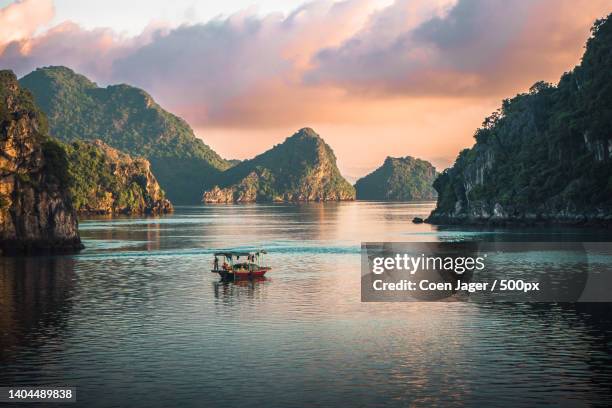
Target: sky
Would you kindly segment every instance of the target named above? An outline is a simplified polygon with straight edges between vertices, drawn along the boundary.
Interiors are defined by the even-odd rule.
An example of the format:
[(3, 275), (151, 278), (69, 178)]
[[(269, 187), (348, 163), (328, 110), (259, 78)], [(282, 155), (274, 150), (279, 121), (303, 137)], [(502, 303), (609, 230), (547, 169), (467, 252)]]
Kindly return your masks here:
[(83, 0), (0, 0), (0, 69), (13, 69), (20, 77), (40, 66), (65, 65), (103, 85), (126, 83), (145, 89), (166, 109), (186, 119), (203, 140), (226, 158), (249, 158), (272, 147), (302, 127), (312, 127), (334, 148), (342, 173), (353, 180), (381, 165), (386, 156), (412, 156), (431, 161), (440, 171), (451, 164), (461, 149), (472, 146), (474, 132), (486, 116), (498, 108), (503, 99), (525, 91), (538, 80), (556, 82), (561, 74), (578, 64), (593, 21), (612, 12), (611, 0), (319, 0), (309, 1), (279, 0), (169, 1)]

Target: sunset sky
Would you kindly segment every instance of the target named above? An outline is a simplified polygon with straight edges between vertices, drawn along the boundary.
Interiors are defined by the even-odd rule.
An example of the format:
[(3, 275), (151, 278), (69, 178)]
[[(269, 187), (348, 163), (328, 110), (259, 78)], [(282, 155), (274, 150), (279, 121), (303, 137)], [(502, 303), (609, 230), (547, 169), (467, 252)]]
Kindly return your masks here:
[(351, 178), (361, 176), (380, 165), (386, 156), (412, 155), (431, 161), (440, 170), (451, 164), (460, 149), (473, 145), (472, 132), (505, 98), (526, 90), (537, 80), (556, 82), (560, 75), (578, 63), (592, 22), (612, 11), (610, 0), (353, 0), (338, 1), (248, 0), (201, 1), (177, 0), (124, 1), (40, 0), (0, 1), (0, 68), (14, 69), (19, 76), (45, 65), (66, 65), (103, 85), (123, 82), (146, 89), (165, 108), (185, 118), (203, 140), (226, 158), (249, 158), (280, 142), (300, 127), (311, 126), (335, 149), (342, 172)]

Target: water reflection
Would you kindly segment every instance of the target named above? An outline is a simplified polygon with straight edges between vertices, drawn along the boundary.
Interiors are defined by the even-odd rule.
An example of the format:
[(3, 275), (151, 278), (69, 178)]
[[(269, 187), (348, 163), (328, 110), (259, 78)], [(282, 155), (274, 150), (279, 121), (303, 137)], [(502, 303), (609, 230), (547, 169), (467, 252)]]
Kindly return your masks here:
[(25, 347), (37, 347), (64, 335), (72, 306), (72, 299), (76, 278), (74, 271), (74, 260), (69, 257), (0, 257), (0, 334), (0, 362), (5, 362), (16, 357), (15, 351)]
[(232, 306), (235, 297), (239, 301), (240, 299), (245, 297), (249, 299), (261, 299), (265, 297), (264, 288), (264, 284), (271, 283), (271, 279), (264, 277), (255, 277), (257, 278), (229, 281), (222, 280), (213, 282), (212, 285), (214, 293), (214, 297), (223, 303)]

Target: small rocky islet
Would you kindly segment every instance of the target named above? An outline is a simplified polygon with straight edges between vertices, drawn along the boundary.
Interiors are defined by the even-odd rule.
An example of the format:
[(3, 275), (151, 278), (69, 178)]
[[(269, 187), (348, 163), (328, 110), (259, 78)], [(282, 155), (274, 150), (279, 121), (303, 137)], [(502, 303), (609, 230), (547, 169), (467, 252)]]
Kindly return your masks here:
[(219, 183), (209, 190), (204, 192), (202, 200), (206, 203), (285, 202), (328, 201), (355, 200), (355, 189), (342, 176), (336, 165), (336, 157), (330, 147), (313, 129), (303, 128), (280, 144), (250, 160), (243, 161), (219, 175)]
[(398, 158), (387, 157), (382, 166), (366, 176), (358, 180), (355, 185), (357, 200), (401, 201), (422, 200), (432, 200), (437, 197), (437, 193), (433, 187), (433, 183), (438, 174), (434, 166), (427, 161), (407, 156)]

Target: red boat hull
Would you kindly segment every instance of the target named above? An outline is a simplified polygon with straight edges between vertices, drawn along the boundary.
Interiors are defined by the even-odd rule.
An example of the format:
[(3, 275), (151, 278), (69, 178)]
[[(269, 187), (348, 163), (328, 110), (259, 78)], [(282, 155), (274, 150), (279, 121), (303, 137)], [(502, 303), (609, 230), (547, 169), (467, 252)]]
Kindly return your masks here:
[(211, 272), (218, 273), (222, 279), (226, 279), (230, 280), (237, 279), (250, 279), (263, 277), (271, 268), (262, 268), (257, 270), (251, 271), (237, 271), (215, 270)]
[(237, 278), (244, 278), (259, 277), (263, 277), (269, 269), (260, 269), (260, 270), (240, 272), (234, 272), (233, 275)]

